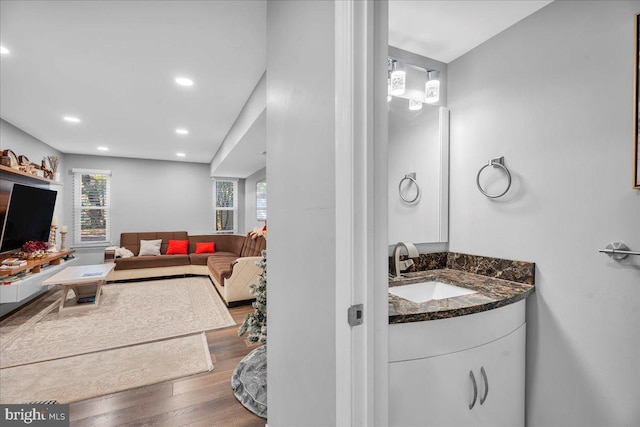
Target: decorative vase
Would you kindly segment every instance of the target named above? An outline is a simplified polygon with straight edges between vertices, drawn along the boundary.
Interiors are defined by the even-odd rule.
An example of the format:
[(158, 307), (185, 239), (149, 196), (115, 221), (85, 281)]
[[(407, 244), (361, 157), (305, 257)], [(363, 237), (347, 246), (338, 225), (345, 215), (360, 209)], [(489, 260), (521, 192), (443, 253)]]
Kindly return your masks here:
[(60, 181), (60, 177), (61, 177), (59, 172), (55, 172), (54, 175), (54, 180), (55, 182), (59, 182)]

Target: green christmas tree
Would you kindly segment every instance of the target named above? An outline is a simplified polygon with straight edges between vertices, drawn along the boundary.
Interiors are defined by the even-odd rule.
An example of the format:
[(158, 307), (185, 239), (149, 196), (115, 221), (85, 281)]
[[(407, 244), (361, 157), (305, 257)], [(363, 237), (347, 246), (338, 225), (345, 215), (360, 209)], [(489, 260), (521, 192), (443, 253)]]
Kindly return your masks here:
[(267, 319), (266, 315), (267, 303), (266, 254), (266, 250), (262, 252), (262, 258), (255, 264), (262, 269), (257, 285), (250, 285), (251, 293), (257, 300), (251, 304), (254, 308), (254, 313), (248, 314), (238, 331), (238, 335), (241, 336), (248, 332), (248, 341), (252, 343), (258, 342), (262, 344), (266, 344), (267, 336)]

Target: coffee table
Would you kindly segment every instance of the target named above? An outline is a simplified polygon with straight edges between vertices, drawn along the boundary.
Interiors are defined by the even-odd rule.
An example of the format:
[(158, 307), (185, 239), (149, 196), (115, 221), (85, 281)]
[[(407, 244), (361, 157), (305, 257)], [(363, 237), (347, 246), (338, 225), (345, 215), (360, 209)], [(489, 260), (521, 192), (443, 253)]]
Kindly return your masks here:
[[(42, 285), (58, 285), (62, 286), (64, 291), (59, 308), (59, 313), (70, 311), (76, 311), (99, 308), (100, 302), (100, 298), (102, 294), (102, 285), (105, 283), (108, 276), (115, 267), (115, 263), (106, 263), (108, 264), (89, 265), (68, 267), (42, 282)], [(75, 297), (72, 301), (66, 301), (69, 290), (73, 290)]]

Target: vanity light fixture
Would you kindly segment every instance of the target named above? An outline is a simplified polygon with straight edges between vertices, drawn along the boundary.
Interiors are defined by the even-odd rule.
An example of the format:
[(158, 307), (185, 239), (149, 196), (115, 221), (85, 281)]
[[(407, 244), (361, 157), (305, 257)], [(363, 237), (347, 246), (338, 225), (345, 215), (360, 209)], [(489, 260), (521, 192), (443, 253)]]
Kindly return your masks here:
[(104, 146), (99, 146), (98, 145), (97, 150), (102, 151), (109, 151), (109, 148)]
[(405, 90), (406, 76), (406, 72), (398, 67), (398, 63), (396, 60), (392, 60), (392, 70), (390, 78), (391, 80), (391, 95), (398, 96), (404, 94)]
[(182, 152), (178, 152), (177, 154), (176, 152), (176, 156), (181, 157), (186, 157), (186, 154)]
[(80, 123), (81, 120), (77, 117), (73, 116), (64, 116), (63, 119), (64, 120), (70, 123)]
[(5, 55), (10, 53), (10, 50), (3, 46), (0, 46), (0, 53), (1, 55)]
[(189, 133), (190, 132), (186, 129), (182, 128), (178, 128), (175, 130), (176, 134), (183, 135), (188, 135)]
[(431, 104), (435, 103), (439, 101), (439, 92), (440, 86), (439, 75), (439, 71), (432, 70), (427, 72), (427, 81), (425, 87), (425, 102)]
[(176, 79), (175, 77), (175, 82), (179, 85), (187, 87), (193, 86), (194, 84), (193, 80), (186, 77), (177, 77)]
[(420, 101), (412, 99), (410, 99), (409, 102), (409, 110), (415, 111), (417, 110), (421, 110), (422, 108), (422, 104), (424, 104)]

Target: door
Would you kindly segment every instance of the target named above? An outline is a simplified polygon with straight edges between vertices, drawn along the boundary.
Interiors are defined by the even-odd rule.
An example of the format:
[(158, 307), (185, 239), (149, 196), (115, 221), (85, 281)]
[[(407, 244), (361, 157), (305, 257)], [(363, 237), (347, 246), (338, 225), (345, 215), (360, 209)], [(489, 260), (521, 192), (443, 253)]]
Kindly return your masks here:
[[(387, 426), (387, 370), (388, 362), (387, 331), (388, 327), (387, 236), (386, 150), (387, 145), (386, 80), (387, 32), (387, 1), (336, 1), (335, 6), (335, 125), (335, 159), (336, 225), (335, 229), (336, 293), (336, 426)], [(351, 305), (363, 304), (362, 325), (350, 326), (347, 322), (347, 311)], [(376, 105), (384, 105), (385, 109), (376, 109)]]
[[(525, 359), (526, 323), (513, 332), (494, 342), (478, 348), (477, 361), (482, 361), (482, 366), (475, 365), (474, 371), (478, 379), (478, 387), (479, 393), (476, 413), (478, 421), (478, 426), (497, 427), (511, 427), (524, 426), (525, 408)], [(479, 371), (484, 368), (484, 375)]]
[[(475, 362), (476, 350), (468, 350), (460, 352), (422, 359), (400, 362), (389, 363), (389, 425), (400, 427), (419, 426), (466, 427), (475, 425), (475, 409), (469, 410), (474, 395), (472, 381), (470, 375), (470, 368)], [(475, 378), (476, 386), (479, 379)]]

